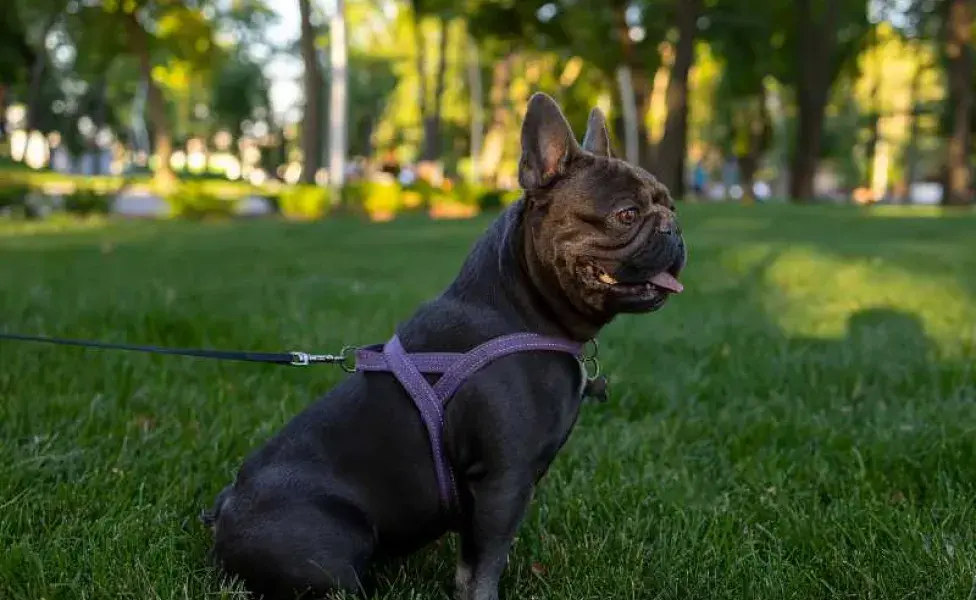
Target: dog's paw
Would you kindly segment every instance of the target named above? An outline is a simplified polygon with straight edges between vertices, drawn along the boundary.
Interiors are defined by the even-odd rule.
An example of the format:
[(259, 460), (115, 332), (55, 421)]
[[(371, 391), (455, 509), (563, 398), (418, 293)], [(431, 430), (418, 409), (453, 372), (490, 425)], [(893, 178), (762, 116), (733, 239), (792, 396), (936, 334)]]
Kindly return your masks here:
[(472, 568), (469, 565), (459, 562), (456, 569), (455, 578), (455, 592), (454, 596), (456, 600), (468, 600), (470, 596), (470, 591), (473, 574)]

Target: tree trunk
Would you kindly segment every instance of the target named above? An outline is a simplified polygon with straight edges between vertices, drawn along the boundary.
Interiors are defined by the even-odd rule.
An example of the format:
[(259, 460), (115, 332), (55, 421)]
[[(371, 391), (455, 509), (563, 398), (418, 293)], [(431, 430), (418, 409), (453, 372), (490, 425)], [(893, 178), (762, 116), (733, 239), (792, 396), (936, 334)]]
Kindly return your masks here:
[(149, 118), (154, 130), (155, 148), (158, 163), (155, 172), (155, 180), (165, 186), (173, 184), (175, 180), (170, 164), (173, 147), (166, 107), (161, 91), (152, 78), (152, 62), (150, 52), (148, 35), (134, 13), (128, 13), (126, 17), (127, 31), (129, 35), (129, 43), (138, 59), (142, 76), (146, 83)]
[(316, 46), (316, 31), (311, 22), (311, 7), (310, 0), (299, 0), (299, 6), (301, 19), (300, 30), (301, 53), (304, 66), (303, 81), (304, 103), (304, 111), (302, 129), (302, 144), (303, 164), (301, 172), (301, 182), (314, 185), (316, 172), (321, 164), (322, 146), (322, 130), (321, 123), (323, 78), (321, 73)]
[(770, 145), (772, 133), (771, 117), (766, 104), (766, 92), (764, 88), (759, 91), (758, 97), (750, 101), (748, 108), (746, 123), (746, 150), (737, 157), (743, 194), (742, 199), (743, 203), (750, 204), (755, 201), (754, 179), (761, 160)]
[(825, 0), (826, 8), (825, 17), (818, 22), (814, 17), (810, 0), (796, 0), (798, 42), (797, 73), (798, 133), (791, 163), (790, 197), (796, 201), (806, 201), (814, 198), (814, 181), (821, 149), (824, 114), (830, 87), (830, 59), (836, 45), (836, 26), (839, 0)]
[(422, 18), (420, 4), (419, 0), (413, 0), (411, 3), (412, 8), (413, 28), (413, 38), (417, 75), (418, 79), (417, 98), (417, 103), (419, 118), (422, 129), (425, 125), (428, 110), (427, 105), (426, 73), (424, 55), (424, 48), (422, 30)]
[[(871, 120), (869, 126), (869, 136), (866, 145), (865, 153), (867, 166), (866, 181), (866, 187), (871, 188), (875, 178), (875, 164), (877, 160), (877, 154), (878, 144), (880, 140), (880, 114), (877, 112), (873, 112), (869, 114)], [(877, 86), (873, 90), (875, 98), (877, 93)]]
[(330, 118), (329, 137), (329, 180), (332, 193), (331, 198), (333, 203), (339, 202), (344, 181), (347, 146), (347, 110), (348, 106), (347, 91), (348, 68), (347, 61), (346, 26), (344, 8), (344, 0), (335, 0), (335, 12), (330, 19), (330, 63), (331, 69), (329, 114)]
[(639, 146), (640, 141), (638, 120), (631, 69), (624, 64), (617, 68), (617, 80), (621, 102), (623, 121), (623, 132), (625, 152), (624, 156), (626, 161), (634, 165), (640, 165)]
[(951, 113), (952, 130), (948, 145), (943, 201), (947, 205), (967, 205), (970, 201), (970, 185), (971, 177), (969, 161), (973, 96), (973, 51), (971, 44), (973, 21), (973, 0), (952, 0), (947, 23), (947, 41), (946, 52), (948, 57), (949, 109)]
[(910, 93), (911, 121), (909, 136), (905, 153), (905, 179), (904, 194), (900, 200), (909, 203), (913, 202), (912, 186), (917, 175), (919, 122), (920, 110), (919, 102), (922, 77), (925, 69), (923, 65), (917, 65), (911, 81)]
[(491, 111), (491, 120), (485, 135), (484, 146), (481, 156), (481, 173), (495, 183), (497, 176), (497, 170), (503, 156), (508, 119), (511, 110), (508, 99), (513, 64), (515, 59), (515, 54), (509, 54), (503, 59), (496, 61), (493, 67), (492, 83), (490, 93)]
[(40, 49), (36, 52), (33, 64), (31, 68), (31, 73), (27, 101), (26, 130), (28, 134), (25, 139), (23, 153), (26, 158), (33, 137), (29, 134), (38, 129), (40, 118), (40, 103), (42, 95), (43, 78), (48, 58), (45, 48), (45, 40), (61, 14), (57, 12), (48, 18), (44, 25), (40, 39)]
[[(7, 88), (4, 83), (0, 82), (0, 115), (6, 115), (6, 92)], [(0, 140), (4, 140), (7, 136), (6, 125), (6, 117), (0, 119)]]
[(440, 32), (439, 51), (432, 110), (424, 119), (424, 150), (422, 154), (423, 160), (434, 161), (440, 156), (440, 133), (441, 115), (445, 85), (446, 61), (448, 46), (449, 22), (441, 18), (440, 23)]
[(94, 87), (95, 103), (93, 121), (95, 128), (94, 134), (91, 139), (90, 143), (94, 156), (93, 175), (101, 175), (101, 154), (105, 149), (99, 147), (98, 142), (98, 133), (106, 126), (107, 97), (107, 82), (104, 76), (100, 76), (97, 80)]
[(677, 3), (677, 21), (680, 38), (677, 45), (674, 63), (670, 75), (666, 97), (667, 113), (663, 136), (658, 147), (655, 167), (660, 181), (670, 190), (672, 197), (679, 198), (684, 194), (684, 164), (687, 148), (688, 76), (694, 57), (694, 44), (697, 31), (697, 22), (701, 8), (699, 0), (682, 0)]
[(481, 179), (480, 165), (478, 158), (481, 153), (484, 124), (481, 71), (479, 56), (479, 49), (475, 40), (469, 37), (468, 42), (468, 51), (469, 55), (468, 68), (469, 89), (471, 118), (470, 127), (470, 141), (471, 175), (473, 181), (478, 184)]
[[(625, 143), (625, 155), (628, 162), (650, 169), (652, 152), (651, 148), (642, 156), (640, 150), (640, 141), (649, 139), (646, 128), (645, 121), (650, 104), (651, 91), (645, 66), (639, 61), (629, 29), (626, 19), (626, 4), (618, 4), (615, 16), (615, 23), (622, 56), (621, 65), (616, 74), (624, 113), (623, 128)], [(632, 138), (637, 140), (637, 150), (630, 147)], [(632, 109), (633, 117), (627, 116)]]

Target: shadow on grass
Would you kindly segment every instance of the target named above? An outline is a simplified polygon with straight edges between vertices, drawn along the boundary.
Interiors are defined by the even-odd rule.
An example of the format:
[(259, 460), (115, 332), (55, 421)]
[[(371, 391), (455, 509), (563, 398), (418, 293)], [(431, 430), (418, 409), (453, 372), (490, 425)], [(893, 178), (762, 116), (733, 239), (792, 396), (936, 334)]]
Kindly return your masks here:
[[(601, 336), (604, 367), (614, 380), (609, 404), (586, 406), (572, 438), (541, 485), (511, 557), (502, 590), (510, 597), (770, 598), (791, 597), (964, 597), (969, 589), (976, 543), (968, 518), (976, 488), (972, 354), (949, 351), (974, 313), (966, 298), (945, 294), (915, 301), (902, 281), (948, 279), (973, 290), (972, 253), (959, 223), (930, 219), (863, 219), (832, 210), (687, 207), (685, 224), (691, 253), (684, 293), (655, 315), (623, 317)], [(21, 349), (0, 359), (0, 395), (8, 398), (0, 428), (12, 461), (3, 468), (13, 502), (1, 533), (18, 545), (0, 569), (17, 577), (21, 597), (78, 597), (91, 594), (179, 597), (188, 581), (197, 598), (217, 590), (211, 571), (201, 571), (210, 537), (192, 520), (234, 473), (241, 458), (341, 376), (331, 370), (283, 374), (280, 370), (121, 356), (50, 354)], [(147, 226), (145, 238), (119, 228), (15, 249), (18, 260), (0, 263), (0, 313), (10, 329), (41, 323), (52, 333), (163, 343), (274, 350), (296, 341), (319, 347), (385, 340), (392, 326), (449, 280), (486, 219), (470, 223), (396, 223), (354, 228), (345, 223)], [(453, 539), (376, 572), (380, 598), (450, 597), (455, 555)], [(828, 265), (884, 258), (899, 276), (888, 295), (845, 289), (841, 281), (817, 280), (789, 248), (797, 243)], [(98, 576), (60, 584), (49, 573), (89, 567), (81, 555), (100, 568)], [(948, 327), (932, 328), (950, 301), (955, 305)], [(806, 317), (800, 324), (783, 321), (785, 308)], [(833, 329), (818, 327), (822, 313), (837, 322)], [(115, 250), (102, 255), (102, 240), (116, 240)], [(147, 566), (130, 579), (132, 562)], [(871, 268), (856, 272), (876, 283)], [(34, 535), (41, 521), (47, 536)]]

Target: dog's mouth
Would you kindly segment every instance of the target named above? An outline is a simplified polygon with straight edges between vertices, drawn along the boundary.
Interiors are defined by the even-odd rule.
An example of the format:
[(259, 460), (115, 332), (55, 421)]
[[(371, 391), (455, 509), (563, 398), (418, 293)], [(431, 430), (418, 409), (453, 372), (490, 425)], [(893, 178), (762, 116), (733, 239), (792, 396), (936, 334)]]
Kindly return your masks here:
[(600, 286), (626, 296), (643, 296), (677, 294), (683, 291), (683, 286), (673, 274), (666, 270), (656, 274), (645, 281), (631, 282), (621, 282), (604, 270), (592, 265), (589, 270), (594, 279)]

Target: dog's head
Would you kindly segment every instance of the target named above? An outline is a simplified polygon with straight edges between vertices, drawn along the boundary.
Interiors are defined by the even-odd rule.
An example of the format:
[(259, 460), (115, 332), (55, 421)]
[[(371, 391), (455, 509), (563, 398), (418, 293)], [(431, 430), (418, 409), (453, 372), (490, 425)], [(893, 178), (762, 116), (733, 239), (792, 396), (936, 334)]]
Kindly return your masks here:
[(615, 314), (648, 312), (660, 308), (672, 294), (683, 290), (677, 279), (686, 261), (686, 251), (672, 200), (667, 189), (645, 170), (611, 156), (606, 121), (599, 109), (593, 108), (582, 144), (578, 144), (567, 120), (553, 98), (539, 92), (530, 99), (521, 134), (522, 153), (519, 165), (519, 181), (525, 193), (525, 218), (530, 265), (546, 287), (568, 299), (579, 313), (608, 322)]

